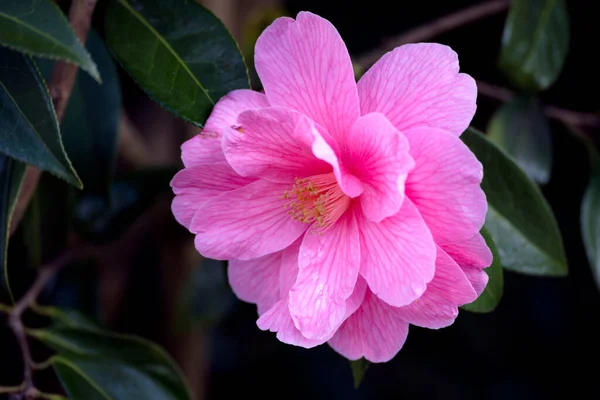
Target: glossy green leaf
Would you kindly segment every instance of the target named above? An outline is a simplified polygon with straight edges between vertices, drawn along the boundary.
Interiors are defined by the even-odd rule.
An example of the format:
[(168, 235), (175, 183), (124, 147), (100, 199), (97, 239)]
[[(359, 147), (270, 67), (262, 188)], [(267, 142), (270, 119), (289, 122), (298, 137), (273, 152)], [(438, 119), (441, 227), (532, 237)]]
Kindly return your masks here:
[(478, 298), (474, 302), (462, 306), (462, 308), (471, 312), (486, 313), (492, 312), (500, 302), (503, 292), (503, 271), (498, 252), (494, 243), (491, 237), (487, 231), (484, 228), (481, 233), (485, 239), (488, 246), (492, 252), (493, 256), (493, 261), (491, 265), (485, 269), (489, 279), (487, 284), (484, 290)]
[(106, 193), (114, 172), (115, 156), (118, 128), (121, 106), (121, 98), (120, 85), (116, 67), (105, 45), (97, 33), (92, 30), (88, 35), (86, 46), (96, 61), (104, 81), (100, 85), (86, 74), (78, 74), (66, 112), (60, 125), (66, 150), (87, 191)]
[(105, 34), (108, 46), (124, 68), (149, 95), (163, 106), (185, 120), (197, 125), (203, 124), (217, 100), (231, 90), (249, 87), (249, 77), (243, 58), (235, 41), (222, 23), (209, 11), (195, 1), (187, 0), (112, 0), (107, 9)]
[(191, 398), (186, 382), (177, 366), (164, 350), (153, 343), (135, 336), (116, 334), (108, 331), (72, 328), (61, 325), (44, 330), (34, 330), (29, 333), (58, 353), (52, 360), (52, 364), (69, 397), (74, 400), (102, 399), (127, 400), (131, 399), (160, 400), (168, 399), (179, 400), (186, 400)]
[(94, 62), (77, 37), (59, 7), (51, 0), (2, 0), (0, 4), (0, 45), (4, 45), (28, 54), (46, 58), (64, 60), (78, 65), (99, 81), (100, 76)]
[(487, 130), (488, 138), (511, 155), (520, 167), (534, 180), (540, 183), (547, 183), (550, 178), (552, 163), (552, 144), (550, 127), (548, 119), (539, 103), (536, 99), (528, 97), (519, 97), (503, 105), (490, 120)]
[(588, 146), (590, 152), (591, 170), (590, 181), (583, 198), (581, 209), (581, 228), (582, 236), (586, 252), (594, 277), (599, 288), (600, 288), (600, 157), (594, 147), (591, 143)]
[(26, 163), (35, 165), (42, 169), (52, 173), (80, 189), (82, 185), (64, 149), (55, 113), (49, 93), (37, 68), (30, 57), (5, 48), (0, 48), (0, 113), (2, 117), (0, 121), (0, 152)]
[(569, 21), (565, 0), (513, 0), (506, 22), (503, 35), (499, 66), (521, 89), (534, 91), (546, 89), (553, 84), (560, 74), (564, 64), (569, 48)]
[(15, 301), (9, 284), (7, 257), (11, 221), (25, 173), (26, 165), (19, 162), (11, 158), (0, 154), (0, 254), (2, 270), (0, 277), (0, 288), (8, 294), (11, 301)]
[(355, 389), (358, 389), (363, 380), (367, 370), (370, 366), (370, 362), (363, 358), (357, 359), (359, 360), (350, 361), (350, 365), (352, 370), (354, 386)]
[(461, 137), (483, 165), (484, 175), (482, 186), (488, 201), (488, 210), (485, 226), (496, 245), (502, 266), (514, 271), (532, 275), (563, 276), (568, 273), (568, 269), (561, 236), (551, 209), (537, 186), (518, 166), (508, 155), (476, 130), (469, 128)]

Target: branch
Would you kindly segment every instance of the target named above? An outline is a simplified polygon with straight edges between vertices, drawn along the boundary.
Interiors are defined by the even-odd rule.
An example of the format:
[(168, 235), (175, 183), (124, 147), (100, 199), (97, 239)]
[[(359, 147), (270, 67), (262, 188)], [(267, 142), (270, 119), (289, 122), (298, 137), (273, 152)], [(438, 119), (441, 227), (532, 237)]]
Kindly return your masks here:
[(482, 19), (500, 12), (508, 8), (510, 4), (510, 0), (489, 0), (485, 2), (471, 6), (440, 18), (418, 27), (411, 29), (400, 35), (394, 38), (389, 39), (381, 46), (356, 59), (355, 64), (363, 71), (365, 71), (378, 60), (381, 56), (397, 47), (408, 43), (423, 42), (431, 39), (439, 35), (475, 21)]
[(35, 302), (41, 292), (48, 282), (61, 268), (83, 256), (87, 250), (86, 248), (80, 248), (66, 251), (53, 262), (41, 269), (35, 282), (20, 300), (15, 305), (10, 312), (9, 317), (9, 326), (12, 330), (17, 340), (22, 353), (24, 366), (23, 377), (23, 386), (22, 393), (25, 399), (32, 399), (37, 397), (39, 392), (35, 387), (33, 380), (33, 370), (37, 368), (37, 364), (32, 358), (24, 327), (22, 320), (23, 313)]
[[(73, 64), (57, 61), (48, 88), (55, 108), (57, 119), (60, 123), (64, 114), (75, 80), (77, 72), (77, 66)], [(12, 220), (10, 231), (12, 235), (21, 221), (37, 187), (42, 172), (37, 166), (29, 165), (27, 168), (23, 183), (15, 209)], [(69, 21), (75, 33), (81, 42), (85, 44), (91, 23), (91, 19), (97, 0), (73, 0), (69, 12)]]
[[(545, 113), (550, 118), (560, 121), (566, 125), (583, 128), (584, 127), (589, 127), (596, 128), (600, 127), (600, 117), (597, 113), (587, 112), (579, 112), (561, 108), (550, 105), (544, 106)], [(515, 97), (515, 94), (508, 89), (481, 81), (477, 81), (478, 92), (483, 95), (505, 102), (510, 100)]]

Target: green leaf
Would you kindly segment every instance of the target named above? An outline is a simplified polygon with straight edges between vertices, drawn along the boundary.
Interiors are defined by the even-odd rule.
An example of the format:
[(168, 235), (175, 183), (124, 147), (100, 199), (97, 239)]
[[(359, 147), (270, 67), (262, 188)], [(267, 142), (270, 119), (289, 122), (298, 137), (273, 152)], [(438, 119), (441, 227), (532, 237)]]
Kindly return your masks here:
[(7, 259), (11, 220), (16, 204), (27, 166), (11, 158), (0, 154), (0, 254), (2, 269), (2, 273), (0, 276), (0, 286), (8, 293), (10, 300), (14, 302), (13, 295), (9, 283)]
[(86, 46), (98, 64), (99, 70), (103, 78), (103, 83), (99, 84), (87, 75), (79, 74), (75, 83), (67, 109), (60, 125), (66, 150), (85, 187), (88, 192), (106, 193), (114, 172), (115, 158), (118, 127), (121, 108), (121, 99), (120, 84), (115, 65), (105, 45), (97, 33), (92, 29), (89, 33)]
[(134, 336), (117, 334), (108, 331), (72, 328), (61, 325), (43, 330), (33, 330), (28, 333), (57, 352), (51, 362), (69, 397), (74, 400), (103, 399), (126, 400), (133, 399), (156, 400), (172, 399), (177, 400), (186, 400), (191, 398), (186, 382), (177, 366), (164, 350), (152, 342)]
[(193, 0), (112, 0), (108, 7), (106, 17), (106, 40), (109, 47), (124, 68), (148, 95), (166, 108), (185, 120), (197, 125), (203, 124), (217, 100), (231, 90), (250, 87), (248, 73), (238, 46), (221, 21), (205, 8)]
[(597, 152), (592, 143), (588, 144), (590, 156), (591, 166), (591, 175), (589, 184), (583, 197), (581, 208), (581, 228), (583, 241), (588, 259), (595, 279), (598, 286), (600, 289), (600, 157)]
[(59, 7), (50, 0), (2, 0), (0, 4), (0, 44), (35, 56), (66, 61), (76, 64), (86, 71), (98, 81), (100, 81), (100, 76), (94, 62), (77, 37)]
[(79, 188), (83, 186), (72, 166), (63, 146), (53, 105), (47, 89), (36, 66), (30, 57), (4, 48), (0, 48), (0, 113), (2, 117), (0, 121), (0, 152), (26, 163), (35, 165), (42, 169), (50, 172)]
[(493, 311), (501, 300), (503, 292), (503, 271), (498, 252), (494, 243), (491, 237), (487, 231), (484, 228), (481, 233), (485, 240), (493, 255), (493, 261), (491, 265), (485, 269), (489, 279), (487, 284), (484, 290), (478, 298), (474, 302), (462, 306), (463, 309), (471, 312), (488, 313)]
[(551, 134), (549, 122), (541, 106), (535, 98), (527, 97), (519, 97), (503, 105), (490, 120), (487, 130), (488, 138), (512, 156), (520, 167), (534, 180), (543, 184), (549, 181), (552, 165), (552, 147)]
[(564, 0), (513, 0), (506, 22), (503, 35), (499, 66), (511, 79), (518, 86), (522, 89), (532, 91), (544, 90), (553, 84), (558, 77), (563, 67), (569, 49), (569, 20)]
[(366, 372), (370, 365), (369, 361), (363, 358), (357, 359), (359, 360), (350, 361), (350, 365), (352, 370), (354, 385), (354, 389), (358, 389), (364, 378)]
[(469, 127), (461, 137), (483, 165), (484, 175), (482, 186), (488, 201), (488, 210), (485, 226), (496, 245), (502, 266), (513, 271), (532, 275), (563, 276), (567, 274), (568, 270), (561, 236), (550, 207), (537, 186), (504, 151), (499, 148), (477, 131)]

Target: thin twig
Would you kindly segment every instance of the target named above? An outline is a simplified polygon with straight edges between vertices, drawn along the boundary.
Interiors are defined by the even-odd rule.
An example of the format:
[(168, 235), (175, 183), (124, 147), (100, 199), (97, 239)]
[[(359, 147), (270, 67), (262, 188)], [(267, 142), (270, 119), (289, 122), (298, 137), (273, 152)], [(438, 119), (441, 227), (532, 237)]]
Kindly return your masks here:
[[(561, 108), (552, 105), (544, 106), (544, 111), (548, 117), (562, 122), (567, 125), (578, 127), (591, 127), (596, 128), (600, 127), (600, 117), (597, 113), (587, 112), (579, 112)], [(515, 94), (508, 89), (485, 82), (481, 81), (477, 81), (478, 92), (483, 95), (505, 102), (510, 100), (515, 97)]]
[(381, 46), (356, 59), (355, 63), (361, 70), (365, 71), (379, 59), (384, 54), (403, 44), (427, 41), (434, 37), (462, 26), (498, 13), (508, 8), (510, 4), (510, 0), (490, 0), (482, 3), (477, 4), (447, 15), (418, 27), (411, 29), (400, 35), (394, 38), (389, 39)]
[(24, 386), (24, 384), (20, 384), (22, 385), (12, 386), (0, 386), (0, 394), (4, 394), (17, 393), (23, 390)]
[(24, 367), (23, 374), (24, 386), (22, 392), (26, 399), (35, 398), (38, 393), (33, 381), (33, 371), (38, 365), (32, 358), (24, 326), (22, 320), (23, 313), (34, 303), (48, 282), (60, 269), (85, 255), (88, 249), (84, 247), (80, 248), (70, 249), (61, 254), (56, 260), (42, 268), (33, 284), (25, 294), (15, 305), (10, 313), (9, 320), (9, 326), (17, 339), (20, 348), (22, 353)]
[[(76, 65), (58, 61), (55, 66), (48, 88), (55, 108), (57, 119), (60, 123), (64, 114), (75, 80), (78, 68)], [(27, 168), (23, 183), (12, 219), (10, 230), (12, 236), (23, 217), (37, 187), (42, 172), (37, 166), (29, 165)], [(91, 19), (97, 0), (73, 0), (69, 12), (69, 21), (75, 33), (81, 42), (85, 44), (91, 23)]]

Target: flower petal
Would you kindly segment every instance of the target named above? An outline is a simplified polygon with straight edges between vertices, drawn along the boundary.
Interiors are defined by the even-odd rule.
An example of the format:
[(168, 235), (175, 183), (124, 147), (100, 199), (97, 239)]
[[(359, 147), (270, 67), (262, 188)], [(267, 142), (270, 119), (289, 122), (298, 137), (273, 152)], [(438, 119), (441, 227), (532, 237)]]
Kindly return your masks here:
[(316, 339), (323, 339), (331, 336), (346, 316), (346, 300), (352, 295), (357, 281), (360, 261), (359, 235), (355, 219), (352, 212), (346, 212), (337, 222), (324, 232), (315, 232), (309, 231), (305, 236), (300, 249), (298, 277), (290, 293), (290, 308), (295, 324), (305, 337)]
[(327, 20), (308, 12), (300, 12), (295, 20), (288, 18), (279, 18), (266, 28), (257, 41), (255, 49), (255, 67), (270, 103), (275, 106), (282, 106), (293, 109), (309, 117), (328, 131), (335, 140), (346, 133), (360, 114), (359, 103), (353, 68), (346, 46), (334, 26)]
[(299, 330), (295, 326), (288, 307), (287, 298), (277, 302), (276, 304), (259, 318), (256, 325), (262, 330), (268, 330), (272, 332), (277, 332), (277, 339), (285, 343), (306, 348), (311, 348), (324, 343), (327, 339), (323, 340), (309, 339), (303, 336)]
[(265, 256), (250, 260), (230, 260), (227, 271), (230, 285), (236, 296), (241, 300), (250, 303), (257, 304), (259, 316), (263, 314), (271, 308), (280, 298), (279, 276), (282, 260), (282, 252), (276, 252)]
[(284, 249), (291, 244), (307, 229), (307, 225), (293, 220), (288, 214), (285, 204), (289, 201), (283, 198), (284, 190), (289, 189), (290, 184), (277, 184), (259, 180), (241, 188), (230, 192), (224, 193), (208, 201), (200, 207), (193, 218), (190, 230), (196, 234), (195, 244), (198, 251), (206, 257), (216, 259), (237, 259), (246, 260), (258, 257)]
[(414, 203), (423, 217), (438, 244), (448, 244), (470, 239), (479, 232), (483, 225), (487, 209), (486, 197), (480, 186), (483, 175), (482, 165), (464, 143), (456, 137), (439, 129), (429, 128), (416, 128), (403, 132), (409, 141), (411, 154), (415, 161), (415, 166), (409, 174), (406, 184), (406, 194)]
[(177, 221), (188, 229), (195, 213), (202, 204), (212, 198), (225, 192), (237, 189), (254, 181), (256, 179), (241, 177), (226, 164), (211, 165), (203, 164), (199, 164), (193, 167), (186, 168), (178, 172), (171, 181), (170, 185), (176, 195), (172, 203), (172, 211)]
[(471, 238), (467, 240), (442, 246), (445, 252), (452, 257), (457, 264), (462, 267), (466, 266), (480, 268), (485, 268), (491, 265), (493, 260), (493, 256), (483, 237), (479, 232)]
[(464, 266), (460, 266), (463, 272), (471, 284), (471, 285), (477, 294), (477, 297), (479, 297), (485, 288), (488, 282), (489, 278), (487, 273), (482, 268)]
[(408, 141), (387, 119), (382, 113), (370, 113), (359, 118), (345, 138), (342, 162), (352, 173), (363, 182), (365, 188), (360, 198), (363, 211), (366, 217), (372, 221), (377, 222), (398, 212), (404, 198), (404, 184), (409, 170), (414, 166), (414, 162), (409, 153)]
[(379, 299), (367, 289), (364, 300), (360, 308), (345, 321), (329, 342), (330, 346), (345, 357), (351, 360), (356, 360), (363, 357), (372, 362), (386, 362), (390, 360), (400, 351), (406, 340), (408, 333), (408, 323), (399, 318), (397, 314), (398, 309), (390, 306)]
[(422, 295), (434, 275), (436, 254), (436, 248), (431, 234), (416, 208), (409, 199), (405, 199), (404, 203), (398, 213), (378, 223), (370, 221), (360, 212), (355, 213), (360, 233), (361, 259), (361, 267), (360, 272), (367, 282), (371, 291), (382, 300), (391, 305), (397, 307), (409, 304)]
[(358, 83), (358, 89), (362, 114), (378, 111), (382, 113), (401, 131), (416, 127), (437, 127), (458, 136), (467, 128), (475, 113), (477, 92), (476, 82), (468, 75), (459, 73), (459, 64), (457, 54), (448, 46), (432, 43), (420, 43), (403, 45), (386, 54), (364, 74)]
[(307, 137), (312, 137), (313, 122), (301, 114), (289, 109), (275, 107), (245, 111), (238, 116), (236, 129), (229, 129), (225, 131), (223, 142), (223, 150), (228, 163), (242, 176), (254, 176), (276, 182), (290, 182), (298, 178), (330, 172), (332, 168), (327, 163), (316, 158), (312, 153), (311, 144), (306, 142)]
[(458, 314), (458, 306), (473, 302), (478, 296), (461, 268), (438, 246), (435, 275), (432, 281), (428, 284), (427, 289), (423, 295), (408, 306), (398, 308), (398, 315), (404, 320), (414, 325), (434, 329), (442, 328), (451, 325), (454, 321)]
[(245, 89), (239, 89), (231, 92), (219, 100), (214, 107), (201, 133), (186, 141), (182, 146), (182, 159), (185, 166), (188, 167), (194, 166), (199, 164), (223, 162), (225, 161), (221, 147), (221, 137), (225, 129), (229, 128), (236, 123), (238, 115), (242, 112), (250, 109), (268, 107), (269, 105), (265, 94)]

